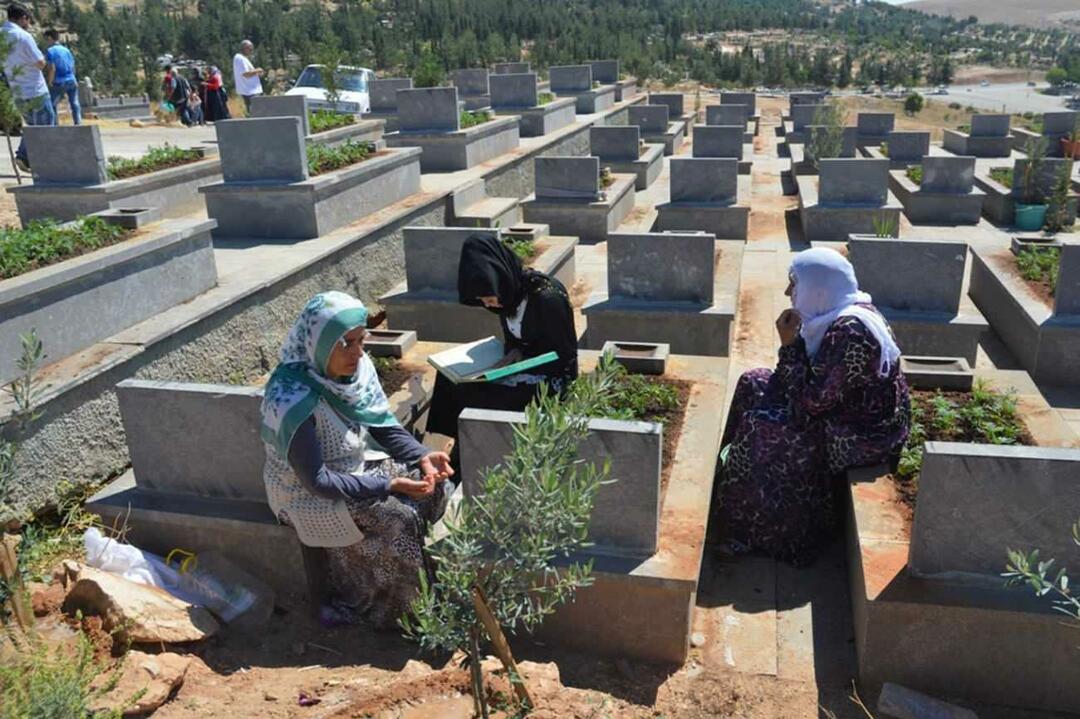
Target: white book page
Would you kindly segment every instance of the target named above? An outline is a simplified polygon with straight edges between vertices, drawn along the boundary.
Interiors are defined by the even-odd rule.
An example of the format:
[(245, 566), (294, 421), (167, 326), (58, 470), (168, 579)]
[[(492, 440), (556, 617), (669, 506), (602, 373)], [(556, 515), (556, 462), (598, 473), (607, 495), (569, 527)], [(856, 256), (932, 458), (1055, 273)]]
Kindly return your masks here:
[(472, 378), (488, 370), (502, 359), (504, 355), (503, 344), (492, 336), (478, 341), (458, 346), (429, 356), (428, 360), (430, 364), (456, 382)]

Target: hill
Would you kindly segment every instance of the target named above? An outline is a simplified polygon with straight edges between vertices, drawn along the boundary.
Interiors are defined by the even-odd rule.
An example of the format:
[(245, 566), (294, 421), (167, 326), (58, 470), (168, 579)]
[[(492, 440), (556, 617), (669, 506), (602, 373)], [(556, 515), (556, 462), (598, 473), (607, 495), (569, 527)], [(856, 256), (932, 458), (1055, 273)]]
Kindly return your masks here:
[(1076, 0), (1026, 0), (1019, 2), (1012, 0), (916, 0), (915, 2), (905, 3), (902, 7), (935, 14), (964, 18), (973, 15), (977, 17), (981, 23), (998, 23), (1015, 24), (1046, 28), (1070, 24), (1080, 29), (1080, 8)]

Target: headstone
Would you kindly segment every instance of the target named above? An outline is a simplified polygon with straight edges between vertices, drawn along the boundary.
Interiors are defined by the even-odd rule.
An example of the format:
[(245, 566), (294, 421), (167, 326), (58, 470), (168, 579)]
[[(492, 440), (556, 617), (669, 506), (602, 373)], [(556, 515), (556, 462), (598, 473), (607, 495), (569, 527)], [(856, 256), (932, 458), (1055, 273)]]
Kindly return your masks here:
[(854, 267), (860, 289), (870, 294), (876, 306), (912, 311), (937, 312), (956, 315), (959, 309), (967, 257), (967, 245), (963, 241), (851, 237), (848, 242), (848, 258)]
[(708, 106), (706, 108), (706, 125), (745, 125), (750, 111), (749, 106), (743, 105), (727, 104)]
[(812, 104), (821, 104), (825, 98), (825, 94), (820, 92), (793, 92), (789, 94), (789, 102), (791, 109), (799, 105)]
[(637, 160), (640, 154), (640, 128), (634, 124), (627, 126), (593, 126), (590, 130), (590, 144), (591, 154), (604, 160), (619, 161), (630, 161)]
[(862, 112), (857, 114), (857, 122), (856, 124), (859, 135), (872, 136), (883, 136), (893, 131), (895, 123), (895, 115), (892, 113), (870, 113)]
[(681, 118), (684, 114), (684, 95), (681, 93), (650, 93), (648, 97), (648, 104), (653, 105), (667, 105), (669, 109), (669, 118)]
[(458, 270), (461, 248), (467, 238), (475, 236), (498, 237), (498, 230), (489, 228), (415, 227), (405, 227), (402, 232), (407, 286), (410, 293), (418, 293), (427, 291), (457, 295)]
[(534, 161), (536, 198), (549, 199), (565, 199), (595, 201), (600, 194), (599, 177), (600, 160), (596, 157), (537, 157)]
[(404, 132), (415, 131), (419, 132), (432, 131), (441, 131), (452, 132), (460, 129), (460, 116), (457, 87), (437, 87), (401, 90), (397, 91), (397, 99), (400, 129)]
[(1072, 111), (1066, 111), (1062, 112), (1048, 112), (1043, 114), (1043, 135), (1050, 136), (1066, 135), (1072, 133), (1076, 127), (1077, 120), (1080, 116), (1080, 112)]
[(715, 248), (715, 235), (703, 233), (616, 233), (608, 234), (607, 261), (609, 298), (620, 300), (670, 302), (685, 302), (706, 306), (712, 305), (714, 296)]
[(756, 99), (756, 94), (751, 92), (721, 92), (719, 95), (721, 105), (728, 105), (728, 104), (748, 106), (750, 116), (757, 114)]
[(829, 106), (822, 104), (802, 104), (791, 107), (791, 117), (793, 125), (793, 129), (797, 131), (804, 129), (806, 126), (814, 124), (818, 112)]
[(642, 132), (651, 133), (664, 133), (668, 131), (670, 122), (670, 109), (665, 105), (633, 105), (628, 108), (629, 123), (637, 125), (641, 128)]
[(911, 534), (908, 567), (917, 576), (963, 573), (980, 574), (999, 579), (1004, 566), (1006, 548), (1026, 551), (1038, 548), (1042, 559), (1056, 558), (1055, 568), (1064, 567), (1075, 577), (1080, 565), (1071, 530), (1080, 506), (1080, 449), (926, 442), (920, 476), (918, 502)]
[(535, 73), (524, 73), (522, 74), (498, 74), (490, 76), (489, 80), (492, 108), (528, 108), (538, 106), (538, 94), (537, 77)]
[(27, 153), (31, 163), (34, 183), (38, 185), (54, 184), (73, 185), (99, 185), (108, 181), (107, 162), (101, 139), (99, 126), (94, 125), (73, 126), (24, 126), (22, 131), (26, 142)]
[(557, 94), (561, 92), (583, 92), (591, 89), (593, 80), (591, 67), (587, 65), (575, 65), (571, 66), (557, 66), (549, 68), (549, 79), (552, 92)]
[(861, 205), (882, 206), (887, 202), (889, 164), (887, 160), (853, 158), (831, 158), (819, 160), (819, 203), (823, 205)]
[(261, 182), (289, 183), (306, 180), (308, 175), (305, 140), (300, 119), (295, 117), (271, 117), (223, 120), (216, 122), (215, 126), (221, 161), (224, 182)]
[(531, 72), (531, 66), (529, 62), (507, 62), (505, 63), (498, 63), (493, 66), (493, 74), (525, 74)]
[(970, 134), (971, 137), (1003, 137), (1008, 135), (1010, 130), (1010, 116), (1003, 114), (977, 114), (972, 116)]
[(1064, 239), (1060, 249), (1060, 262), (1055, 293), (1054, 315), (1080, 315), (1080, 244), (1070, 239)]
[(91, 109), (96, 105), (96, 97), (92, 85), (88, 79), (84, 78), (78, 82), (79, 103), (82, 108)]
[(976, 157), (950, 157), (946, 156), (938, 157), (928, 156), (922, 159), (923, 175), (921, 185), (921, 191), (928, 192), (954, 194), (966, 194), (970, 192), (974, 184), (974, 177), (976, 161)]
[(901, 162), (912, 162), (917, 163), (922, 161), (923, 157), (929, 155), (930, 149), (930, 133), (926, 132), (900, 131), (893, 131), (888, 134), (886, 139), (889, 159)]
[(462, 69), (456, 70), (452, 73), (453, 83), (458, 89), (460, 97), (466, 96), (487, 95), (490, 93), (489, 82), (489, 71), (485, 68), (476, 68), (474, 69)]
[[(1073, 166), (1073, 162), (1065, 158), (1044, 157), (1041, 166), (1035, 174), (1033, 185), (1037, 196), (1036, 201), (1044, 202), (1052, 195), (1054, 184), (1062, 172)], [(1012, 193), (1014, 197), (1020, 198), (1023, 192), (1023, 179), (1028, 160), (1024, 159), (1019, 159), (1014, 162)]]
[(262, 118), (267, 117), (297, 117), (301, 119), (302, 129), (305, 136), (310, 134), (308, 111), (308, 97), (300, 95), (257, 95), (252, 98), (250, 117)]
[(695, 158), (673, 157), (670, 161), (670, 197), (672, 202), (705, 203), (729, 203), (737, 200), (738, 186), (738, 160), (733, 158)]
[(398, 111), (397, 98), (397, 90), (412, 89), (414, 81), (410, 78), (389, 78), (385, 79), (378, 79), (370, 81), (368, 87), (371, 112), (394, 113)]
[(693, 157), (710, 157), (743, 159), (745, 126), (741, 125), (697, 125), (694, 129)]
[(618, 60), (603, 60), (599, 61), (592, 61), (588, 63), (592, 70), (592, 80), (604, 84), (614, 84), (618, 82), (620, 69)]

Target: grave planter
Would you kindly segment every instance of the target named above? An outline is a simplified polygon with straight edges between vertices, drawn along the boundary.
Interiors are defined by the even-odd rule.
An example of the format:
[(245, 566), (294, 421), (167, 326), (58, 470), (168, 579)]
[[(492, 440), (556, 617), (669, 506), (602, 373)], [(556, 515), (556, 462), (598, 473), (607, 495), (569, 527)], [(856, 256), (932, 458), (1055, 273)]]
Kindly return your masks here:
[(733, 158), (673, 158), (670, 162), (670, 202), (658, 204), (654, 231), (702, 231), (711, 233), (721, 240), (745, 240), (748, 235), (750, 208), (747, 204), (739, 202), (739, 197), (749, 197), (751, 193), (751, 177), (738, 174), (738, 161)]
[(380, 147), (387, 122), (381, 119), (377, 120), (369, 119), (367, 120), (359, 120), (352, 124), (309, 135), (306, 139), (308, 143), (323, 144), (329, 146), (338, 146), (350, 140), (357, 142), (367, 142)]
[(918, 186), (907, 174), (907, 170), (891, 170), (889, 174), (889, 187), (904, 207), (904, 213), (912, 223), (920, 223), (954, 225), (977, 225), (982, 215), (985, 192), (973, 187), (975, 162), (974, 158), (938, 157), (925, 157), (921, 165), (924, 173), (922, 184)]
[(384, 136), (388, 147), (395, 148), (421, 148), (420, 167), (423, 172), (447, 172), (467, 169), (517, 148), (519, 143), (519, 120), (515, 117), (499, 117), (463, 130), (402, 130)]
[(668, 357), (670, 353), (670, 346), (665, 343), (625, 342), (613, 340), (605, 342), (601, 350), (601, 354), (611, 355), (614, 360), (626, 368), (628, 372), (640, 374), (663, 375), (665, 371)]
[[(124, 241), (11, 278), (0, 281), (0, 346), (18, 348), (21, 334), (36, 329), (52, 363), (89, 347), (174, 306), (192, 299), (213, 287), (217, 279), (210, 233), (215, 223), (205, 220), (171, 220), (142, 226)], [(0, 384), (7, 383), (18, 374), (14, 352), (5, 352), (0, 359)]]
[(888, 163), (883, 160), (861, 159), (822, 159), (819, 164), (819, 177), (797, 177), (800, 217), (805, 239), (810, 242), (842, 241), (852, 234), (876, 234), (875, 223), (884, 220), (898, 232), (903, 207), (888, 189)]
[(520, 137), (540, 137), (572, 124), (575, 120), (576, 114), (576, 100), (572, 98), (556, 98), (546, 104), (529, 107), (497, 107), (493, 109), (497, 116), (518, 116), (520, 120)]
[(1022, 231), (1035, 231), (1041, 229), (1045, 223), (1045, 219), (1048, 207), (1047, 205), (1039, 204), (1030, 204), (1016, 203), (1015, 207), (1014, 222), (1015, 227)]
[(214, 238), (311, 239), (330, 232), (418, 192), (420, 188), (420, 151), (417, 147), (382, 150), (368, 159), (347, 167), (295, 182), (254, 181), (240, 182), (226, 181), (200, 188), (205, 197), (208, 215), (218, 223)]
[(605, 240), (609, 232), (613, 232), (632, 210), (634, 205), (636, 176), (614, 174), (612, 184), (604, 190), (604, 198), (592, 201), (538, 198), (534, 192), (522, 201), (523, 216), (526, 222), (550, 225), (552, 232), (558, 235), (576, 237), (583, 242), (599, 242)]
[(613, 107), (616, 101), (616, 85), (603, 85), (588, 90), (577, 92), (564, 91), (557, 93), (560, 97), (573, 97), (575, 101), (576, 114), (592, 114), (602, 112)]
[(1076, 160), (1080, 158), (1080, 140), (1071, 141), (1064, 137), (1061, 141), (1063, 157)]

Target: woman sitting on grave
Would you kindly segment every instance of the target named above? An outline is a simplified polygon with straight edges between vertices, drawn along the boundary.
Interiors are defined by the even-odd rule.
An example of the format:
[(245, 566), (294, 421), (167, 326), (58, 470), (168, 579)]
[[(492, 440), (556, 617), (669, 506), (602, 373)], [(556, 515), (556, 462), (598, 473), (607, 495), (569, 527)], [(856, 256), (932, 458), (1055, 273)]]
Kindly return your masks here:
[(483, 307), (499, 316), (503, 334), (505, 355), (497, 366), (504, 366), (550, 352), (558, 354), (558, 360), (491, 382), (455, 385), (440, 373), (437, 377), (427, 423), (428, 431), (456, 438), (458, 415), (467, 407), (521, 411), (528, 405), (544, 381), (556, 392), (564, 391), (578, 377), (577, 338), (568, 292), (560, 281), (540, 272), (524, 268), (518, 256), (497, 237), (490, 235), (474, 235), (464, 242), (460, 256), (458, 279), (459, 300), (463, 305)]
[(852, 265), (837, 251), (817, 247), (797, 254), (791, 264), (787, 293), (794, 307), (783, 311), (776, 322), (781, 345), (776, 371), (763, 368), (746, 371), (739, 379), (724, 434), (714, 500), (714, 522), (726, 541), (726, 549), (735, 553), (762, 553), (798, 566), (810, 563), (823, 543), (833, 534), (840, 505), (838, 498), (846, 468), (895, 460), (908, 435), (910, 416), (908, 388), (899, 366), (900, 351), (888, 323), (859, 289)]
[(303, 545), (326, 548), (331, 592), (319, 611), (323, 624), (357, 623), (362, 618), (379, 627), (393, 627), (414, 598), (423, 561), (422, 548), (427, 526), (443, 514), (450, 491), (443, 482), (453, 475), (446, 453), (429, 451), (401, 426), (390, 408), (370, 358), (363, 351), (368, 311), (361, 302), (339, 291), (318, 294), (307, 303), (281, 349), (279, 363), (266, 386), (262, 409), (262, 433), (267, 453), (264, 476), (269, 504), (280, 522), (293, 527)]

